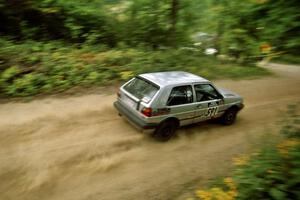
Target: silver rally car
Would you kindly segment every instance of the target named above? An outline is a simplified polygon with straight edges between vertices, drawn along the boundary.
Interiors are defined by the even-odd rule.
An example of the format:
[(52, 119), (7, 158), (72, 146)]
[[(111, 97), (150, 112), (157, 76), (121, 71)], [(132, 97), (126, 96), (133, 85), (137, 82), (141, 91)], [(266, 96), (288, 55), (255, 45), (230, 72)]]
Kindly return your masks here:
[(207, 120), (217, 118), (224, 124), (227, 125), (234, 123), (237, 113), (244, 107), (243, 102), (243, 98), (237, 94), (228, 90), (217, 88), (209, 81), (199, 76), (190, 73), (179, 71), (147, 73), (136, 76), (120, 87), (117, 101), (113, 103), (120, 115), (123, 116), (130, 122), (140, 129), (153, 129), (153, 136), (160, 140), (165, 141), (171, 138), (178, 127)]

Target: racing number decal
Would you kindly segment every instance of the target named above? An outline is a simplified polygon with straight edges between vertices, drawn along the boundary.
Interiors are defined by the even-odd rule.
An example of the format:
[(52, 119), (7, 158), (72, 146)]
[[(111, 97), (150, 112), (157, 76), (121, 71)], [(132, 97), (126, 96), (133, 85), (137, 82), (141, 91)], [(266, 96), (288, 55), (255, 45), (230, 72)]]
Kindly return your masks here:
[(207, 117), (211, 117), (217, 115), (218, 111), (218, 107), (210, 107), (209, 109), (208, 107), (207, 113), (204, 115)]

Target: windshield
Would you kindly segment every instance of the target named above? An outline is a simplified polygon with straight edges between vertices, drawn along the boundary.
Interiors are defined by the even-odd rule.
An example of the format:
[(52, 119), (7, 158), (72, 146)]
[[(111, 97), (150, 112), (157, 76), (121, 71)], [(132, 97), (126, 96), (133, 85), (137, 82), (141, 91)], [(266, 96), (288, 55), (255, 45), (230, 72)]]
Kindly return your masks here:
[(160, 88), (149, 81), (144, 80), (138, 77), (137, 77), (135, 78), (127, 84), (124, 87), (125, 90), (137, 98), (142, 100), (147, 103), (150, 101), (159, 89)]

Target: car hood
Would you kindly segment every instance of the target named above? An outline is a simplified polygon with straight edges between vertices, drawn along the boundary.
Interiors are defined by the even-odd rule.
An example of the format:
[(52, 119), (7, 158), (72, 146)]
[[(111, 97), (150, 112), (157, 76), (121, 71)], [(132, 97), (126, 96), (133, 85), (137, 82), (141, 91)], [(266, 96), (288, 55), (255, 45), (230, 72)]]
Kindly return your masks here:
[(232, 98), (236, 97), (241, 98), (241, 96), (236, 93), (231, 91), (227, 89), (222, 88), (218, 88), (220, 93), (226, 98)]

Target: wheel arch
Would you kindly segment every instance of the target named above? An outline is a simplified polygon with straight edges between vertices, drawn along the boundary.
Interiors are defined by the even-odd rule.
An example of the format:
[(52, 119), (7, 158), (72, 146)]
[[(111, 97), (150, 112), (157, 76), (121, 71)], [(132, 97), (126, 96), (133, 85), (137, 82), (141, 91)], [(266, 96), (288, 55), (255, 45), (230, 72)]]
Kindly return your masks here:
[(180, 126), (180, 122), (178, 118), (174, 117), (169, 117), (165, 119), (161, 122), (161, 123), (169, 121), (174, 121), (175, 122), (177, 127), (175, 128), (177, 128)]
[(233, 105), (229, 107), (226, 111), (230, 110), (234, 110), (239, 111), (240, 109), (241, 108), (237, 105)]

